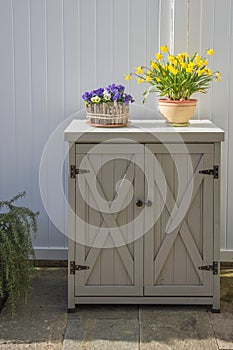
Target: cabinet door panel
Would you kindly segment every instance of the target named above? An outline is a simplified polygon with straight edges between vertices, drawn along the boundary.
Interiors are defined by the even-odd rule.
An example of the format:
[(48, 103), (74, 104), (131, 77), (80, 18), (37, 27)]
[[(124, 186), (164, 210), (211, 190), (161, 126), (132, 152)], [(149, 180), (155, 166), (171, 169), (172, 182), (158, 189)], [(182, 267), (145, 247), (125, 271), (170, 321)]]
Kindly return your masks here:
[[(153, 227), (145, 236), (145, 249), (144, 270), (145, 280), (144, 295), (151, 296), (186, 296), (190, 295), (209, 296), (213, 295), (213, 273), (199, 270), (198, 266), (213, 264), (213, 176), (200, 174), (199, 170), (213, 168), (213, 145), (187, 145), (187, 149), (184, 145), (169, 145), (148, 145), (150, 152), (146, 152), (145, 159), (146, 173), (153, 163), (151, 159), (155, 156), (161, 167), (167, 184), (166, 189), (162, 189), (166, 194), (162, 196), (161, 187), (157, 185), (156, 169), (150, 169), (154, 173), (156, 193), (155, 204), (155, 210), (162, 207), (161, 214)], [(165, 200), (161, 199), (165, 196)]]
[[(112, 296), (137, 295), (143, 295), (143, 241), (142, 237), (143, 229), (143, 219), (140, 220), (141, 210), (135, 206), (136, 199), (144, 198), (144, 149), (135, 145), (118, 145), (105, 144), (101, 145), (77, 145), (76, 152), (76, 166), (90, 171), (90, 173), (78, 175), (76, 179), (76, 230), (77, 234), (76, 241), (76, 264), (89, 266), (89, 270), (77, 271), (75, 277), (75, 296), (86, 296), (90, 295), (103, 296), (108, 295)], [(137, 223), (133, 222), (138, 217)]]

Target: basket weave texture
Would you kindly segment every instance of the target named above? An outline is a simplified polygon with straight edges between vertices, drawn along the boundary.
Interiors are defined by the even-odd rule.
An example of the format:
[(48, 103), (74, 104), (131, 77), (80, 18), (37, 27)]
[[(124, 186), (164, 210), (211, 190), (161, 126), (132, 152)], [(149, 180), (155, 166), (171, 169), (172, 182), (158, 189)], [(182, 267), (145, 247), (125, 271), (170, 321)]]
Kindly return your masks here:
[(87, 118), (89, 121), (91, 125), (98, 126), (108, 126), (112, 125), (123, 126), (127, 125), (129, 117), (129, 104), (127, 104), (123, 102), (109, 102), (107, 103), (93, 104), (86, 106)]

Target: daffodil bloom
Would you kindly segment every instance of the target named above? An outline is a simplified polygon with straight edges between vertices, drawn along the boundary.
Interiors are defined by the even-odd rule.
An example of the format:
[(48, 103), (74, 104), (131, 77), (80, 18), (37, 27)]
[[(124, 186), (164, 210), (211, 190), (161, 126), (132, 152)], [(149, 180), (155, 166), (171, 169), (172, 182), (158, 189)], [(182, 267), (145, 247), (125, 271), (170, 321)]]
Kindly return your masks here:
[(162, 53), (157, 53), (155, 56), (157, 61), (158, 60), (159, 60), (163, 58), (164, 57), (160, 54)]
[(210, 75), (211, 77), (212, 73), (211, 70), (207, 68), (204, 69), (205, 74)]
[(131, 74), (127, 74), (129, 75), (125, 75), (125, 80), (127, 81), (131, 79), (132, 79), (132, 78)]
[(168, 48), (165, 44), (165, 46), (160, 46), (160, 48), (161, 52), (165, 53), (168, 52)]
[(170, 64), (168, 67), (169, 72), (173, 74), (174, 75), (176, 75), (178, 72), (179, 71), (172, 66)]
[(187, 67), (186, 70), (187, 73), (192, 73), (193, 69), (193, 67)]
[(138, 66), (136, 69), (136, 74), (143, 74), (144, 73), (141, 66)]
[(188, 65), (184, 62), (181, 62), (180, 64), (181, 68), (185, 69), (187, 66)]
[(222, 75), (217, 71), (213, 72), (209, 69), (207, 55), (213, 55), (214, 53), (213, 49), (208, 49), (205, 51), (205, 55), (200, 55), (196, 52), (190, 56), (187, 52), (181, 52), (177, 54), (170, 53), (167, 46), (165, 45), (160, 46), (160, 51), (155, 54), (155, 58), (151, 60), (149, 66), (138, 66), (135, 73), (130, 73), (126, 80), (131, 79), (131, 75), (136, 76), (138, 84), (145, 83), (148, 85), (143, 94), (144, 98), (143, 103), (150, 93), (158, 92), (163, 97), (172, 100), (190, 99), (193, 94), (197, 92), (207, 93), (208, 88), (211, 86), (211, 82), (214, 80), (220, 81)]
[(219, 82), (221, 81), (221, 78), (220, 77), (216, 77), (216, 81)]
[(181, 55), (183, 58), (188, 58), (189, 57), (188, 53), (184, 52), (182, 52)]
[(138, 85), (139, 84), (140, 84), (144, 82), (144, 80), (140, 78), (137, 78)]
[(195, 62), (197, 63), (201, 60), (201, 56), (197, 55), (195, 58)]
[(200, 59), (197, 63), (198, 68), (202, 67), (203, 66), (204, 66), (206, 61), (205, 61), (202, 59)]
[(169, 55), (168, 58), (168, 59), (172, 64), (175, 60), (175, 57), (173, 55)]
[(208, 55), (214, 55), (214, 53), (215, 53), (213, 49), (211, 48), (212, 49), (207, 49), (206, 51)]
[(194, 61), (193, 63), (192, 61), (188, 63), (188, 68), (193, 68), (194, 66)]
[(158, 70), (158, 64), (153, 61), (150, 63), (151, 67), (152, 68)]

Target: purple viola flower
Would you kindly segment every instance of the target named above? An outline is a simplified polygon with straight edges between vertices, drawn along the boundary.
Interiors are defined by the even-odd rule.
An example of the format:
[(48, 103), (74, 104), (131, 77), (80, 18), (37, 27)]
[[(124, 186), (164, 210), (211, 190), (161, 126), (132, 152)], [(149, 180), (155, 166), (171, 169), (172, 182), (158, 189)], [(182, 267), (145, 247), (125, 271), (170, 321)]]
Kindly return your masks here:
[(95, 90), (94, 91), (95, 95), (98, 95), (96, 96), (101, 97), (103, 95), (104, 89), (105, 88), (100, 88)]
[(125, 88), (124, 86), (120, 85), (118, 85), (118, 89), (122, 91), (122, 94), (124, 92)]
[[(122, 85), (117, 85), (113, 83), (104, 88), (100, 88), (93, 90), (89, 92), (85, 92), (82, 96), (82, 97), (88, 105), (89, 104), (95, 103), (106, 102), (106, 103), (115, 101), (118, 102), (122, 102), (127, 104), (130, 102), (134, 102), (134, 101), (131, 95), (125, 93), (125, 87)], [(93, 99), (93, 97), (97, 97), (98, 101), (98, 102)]]
[(116, 101), (121, 99), (122, 97), (120, 93), (117, 93), (113, 95), (113, 101)]
[(82, 97), (85, 101), (89, 101), (90, 97), (89, 92), (85, 92), (82, 96)]

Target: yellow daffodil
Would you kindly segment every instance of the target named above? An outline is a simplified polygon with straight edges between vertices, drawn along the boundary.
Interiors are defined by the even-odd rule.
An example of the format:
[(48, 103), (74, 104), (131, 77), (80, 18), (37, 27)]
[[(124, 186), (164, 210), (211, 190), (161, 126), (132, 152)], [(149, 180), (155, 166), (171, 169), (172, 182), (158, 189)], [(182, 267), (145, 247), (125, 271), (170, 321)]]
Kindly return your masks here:
[(153, 61), (151, 61), (150, 66), (151, 64), (151, 68), (158, 70), (158, 64)]
[(174, 75), (176, 75), (178, 72), (179, 71), (172, 66), (170, 64), (168, 67), (169, 72), (173, 74)]
[(211, 77), (212, 73), (211, 70), (207, 68), (204, 69), (205, 74), (210, 75)]
[(127, 81), (131, 79), (132, 79), (132, 78), (131, 74), (127, 74), (129, 75), (125, 75), (125, 80)]
[(187, 66), (188, 65), (184, 62), (181, 62), (180, 64), (181, 68), (185, 69)]
[[(168, 47), (165, 45), (160, 47), (160, 51), (155, 54), (155, 58), (151, 61), (149, 66), (138, 66), (135, 73), (131, 73), (125, 76), (126, 80), (132, 79), (132, 76), (136, 76), (138, 85), (145, 82), (147, 86), (143, 94), (144, 98), (144, 103), (148, 95), (156, 90), (164, 97), (176, 100), (185, 99), (190, 99), (193, 93), (197, 92), (206, 93), (213, 80), (220, 81), (221, 79), (221, 74), (217, 71), (213, 72), (209, 69), (207, 55), (214, 55), (214, 49), (207, 49), (204, 55), (201, 56), (197, 53), (190, 55), (186, 52), (181, 52), (176, 55), (170, 53)], [(151, 85), (155, 85), (157, 89), (151, 89)]]
[(207, 49), (206, 51), (208, 55), (214, 55), (214, 53), (215, 53), (213, 49), (211, 48), (212, 49)]
[(168, 48), (165, 44), (165, 46), (160, 46), (160, 48), (161, 52), (165, 53), (168, 52)]
[(198, 68), (199, 68), (205, 65), (205, 61), (202, 59), (200, 59), (197, 63)]
[(143, 74), (144, 73), (141, 66), (137, 66), (139, 67), (136, 67), (136, 74)]
[(137, 79), (138, 84), (140, 84), (144, 82), (144, 79), (138, 78)]
[(172, 55), (170, 55), (169, 54), (168, 59), (171, 63), (174, 63), (175, 59), (176, 58)]
[(194, 61), (193, 63), (192, 61), (188, 63), (188, 68), (193, 68), (194, 66)]
[(201, 56), (197, 55), (195, 58), (195, 62), (197, 63), (201, 60)]
[(183, 58), (188, 58), (189, 57), (188, 53), (184, 52), (182, 52), (181, 55)]
[(187, 67), (186, 70), (187, 73), (192, 73), (193, 69), (193, 67)]
[(221, 78), (217, 77), (216, 76), (216, 81), (219, 82), (221, 81)]
[(163, 57), (161, 53), (157, 53), (155, 56), (157, 61), (158, 60), (159, 60), (163, 58)]

